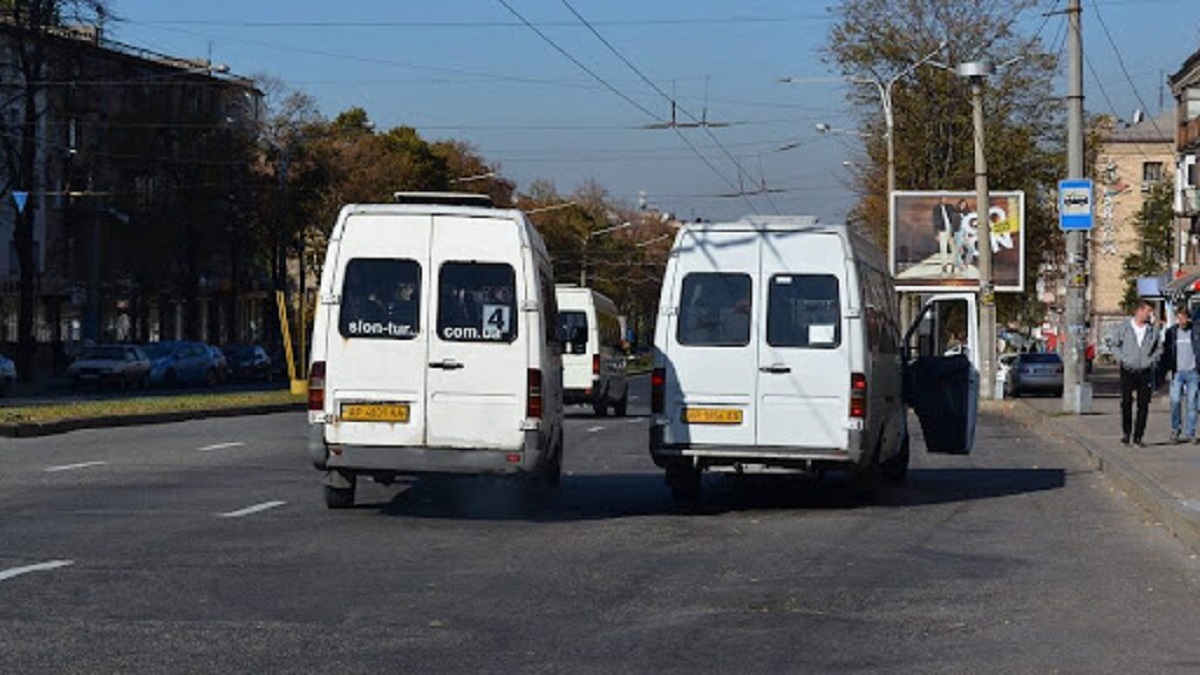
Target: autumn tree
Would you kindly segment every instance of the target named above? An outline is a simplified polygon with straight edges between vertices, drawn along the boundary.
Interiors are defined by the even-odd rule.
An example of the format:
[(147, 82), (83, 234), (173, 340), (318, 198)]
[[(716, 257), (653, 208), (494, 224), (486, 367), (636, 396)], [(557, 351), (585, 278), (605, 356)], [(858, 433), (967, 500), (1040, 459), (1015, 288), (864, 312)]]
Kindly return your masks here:
[(1140, 249), (1126, 256), (1123, 261), (1123, 276), (1127, 283), (1123, 303), (1131, 311), (1139, 301), (1136, 284), (1138, 277), (1157, 277), (1168, 271), (1171, 259), (1174, 235), (1172, 194), (1173, 186), (1168, 181), (1161, 181), (1152, 185), (1150, 191), (1132, 222), (1140, 244)]

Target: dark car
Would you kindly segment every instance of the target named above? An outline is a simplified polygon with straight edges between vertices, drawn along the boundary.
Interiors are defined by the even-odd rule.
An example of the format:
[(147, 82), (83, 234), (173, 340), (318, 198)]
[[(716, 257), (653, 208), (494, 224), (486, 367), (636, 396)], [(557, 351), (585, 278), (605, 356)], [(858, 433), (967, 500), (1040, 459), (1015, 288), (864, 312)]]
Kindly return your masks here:
[(17, 379), (17, 373), (15, 363), (0, 353), (0, 395), (12, 395), (15, 391)]
[(205, 343), (186, 341), (164, 341), (149, 343), (143, 348), (151, 360), (150, 382), (157, 386), (173, 387), (190, 384), (200, 384), (214, 387), (218, 380), (218, 363)]
[(151, 365), (149, 358), (139, 347), (130, 345), (98, 345), (85, 348), (66, 371), (74, 388), (78, 388), (87, 385), (116, 387), (121, 389), (130, 388), (145, 388), (149, 386)]
[(260, 345), (227, 345), (223, 349), (228, 362), (230, 379), (241, 381), (272, 381), (274, 372), (272, 360)]
[(1033, 352), (1019, 354), (1008, 370), (1005, 386), (1007, 396), (1018, 397), (1027, 393), (1050, 393), (1056, 396), (1062, 396), (1064, 384), (1064, 368), (1062, 358), (1056, 353), (1048, 352), (1044, 353)]

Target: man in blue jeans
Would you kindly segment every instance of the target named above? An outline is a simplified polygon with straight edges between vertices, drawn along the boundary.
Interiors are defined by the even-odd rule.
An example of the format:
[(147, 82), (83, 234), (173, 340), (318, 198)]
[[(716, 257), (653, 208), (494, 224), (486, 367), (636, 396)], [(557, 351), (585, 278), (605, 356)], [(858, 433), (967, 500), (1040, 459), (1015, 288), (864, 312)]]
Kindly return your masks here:
[[(1186, 307), (1182, 306), (1176, 309), (1176, 325), (1169, 327), (1164, 335), (1163, 356), (1160, 362), (1167, 373), (1172, 373), (1170, 392), (1172, 442), (1181, 442), (1181, 433), (1195, 443), (1200, 442), (1196, 437), (1197, 401), (1197, 388), (1200, 383), (1200, 374), (1197, 370), (1197, 358), (1200, 354), (1200, 331), (1194, 330)], [(1186, 415), (1186, 423), (1182, 422)]]

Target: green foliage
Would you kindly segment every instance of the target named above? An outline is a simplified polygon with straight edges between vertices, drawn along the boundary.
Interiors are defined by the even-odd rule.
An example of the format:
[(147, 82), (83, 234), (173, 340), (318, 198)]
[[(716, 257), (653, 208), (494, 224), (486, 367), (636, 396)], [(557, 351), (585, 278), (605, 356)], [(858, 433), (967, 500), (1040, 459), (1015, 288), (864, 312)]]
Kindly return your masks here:
[(1173, 224), (1172, 185), (1166, 181), (1161, 181), (1152, 186), (1141, 208), (1133, 219), (1134, 228), (1141, 242), (1141, 251), (1126, 256), (1123, 261), (1123, 277), (1127, 283), (1122, 303), (1131, 311), (1139, 301), (1135, 281), (1140, 277), (1159, 276), (1168, 270), (1173, 248), (1174, 229)]

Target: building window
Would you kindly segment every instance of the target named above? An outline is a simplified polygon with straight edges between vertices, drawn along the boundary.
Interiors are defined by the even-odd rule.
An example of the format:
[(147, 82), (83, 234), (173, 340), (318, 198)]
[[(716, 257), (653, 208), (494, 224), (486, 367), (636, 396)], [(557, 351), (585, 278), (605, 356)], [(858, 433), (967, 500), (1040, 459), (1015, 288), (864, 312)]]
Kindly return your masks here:
[(1142, 182), (1145, 184), (1152, 184), (1163, 180), (1164, 174), (1164, 164), (1161, 162), (1143, 162), (1143, 171)]

